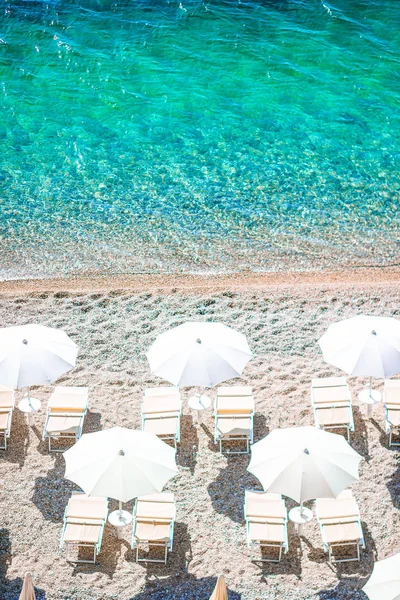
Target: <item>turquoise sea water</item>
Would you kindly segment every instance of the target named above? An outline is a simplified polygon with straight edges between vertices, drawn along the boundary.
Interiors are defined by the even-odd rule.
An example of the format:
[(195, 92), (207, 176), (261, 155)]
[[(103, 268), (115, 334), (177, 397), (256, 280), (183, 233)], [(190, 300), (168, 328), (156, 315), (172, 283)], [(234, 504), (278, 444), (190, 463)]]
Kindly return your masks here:
[(385, 265), (399, 263), (400, 127), (400, 0), (264, 0), (250, 1), (147, 0), (17, 1), (2, 4), (0, 19), (0, 277), (46, 276), (93, 270), (123, 272), (187, 270), (194, 271), (304, 269), (346, 265)]

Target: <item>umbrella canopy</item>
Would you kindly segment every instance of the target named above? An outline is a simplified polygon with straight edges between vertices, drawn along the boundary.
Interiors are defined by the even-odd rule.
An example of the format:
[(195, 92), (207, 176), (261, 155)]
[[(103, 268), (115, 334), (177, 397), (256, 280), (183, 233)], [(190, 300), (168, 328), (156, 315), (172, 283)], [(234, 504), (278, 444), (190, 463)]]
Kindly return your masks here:
[(355, 317), (332, 324), (318, 342), (322, 350), (325, 361), (339, 368), (350, 375), (383, 378), (387, 378), (400, 372), (400, 320), (388, 317), (366, 316), (360, 315)]
[(331, 433), (312, 427), (301, 427), (297, 428), (277, 429), (252, 446), (251, 453), (251, 459), (248, 469), (261, 483), (265, 491), (280, 493), (285, 495), (300, 503), (310, 499), (335, 497), (349, 485), (359, 479), (358, 468), (362, 457), (352, 449), (343, 436)]
[(30, 573), (26, 573), (24, 579), (23, 585), (21, 593), (19, 597), (19, 600), (36, 600), (36, 596), (35, 593), (32, 579), (32, 575)]
[(158, 336), (156, 340), (147, 353), (150, 366), (152, 372), (179, 387), (192, 386), (212, 387), (223, 381), (239, 376), (247, 363), (251, 358), (252, 354), (244, 335), (220, 323), (208, 322), (187, 322)]
[(11, 388), (19, 388), (50, 383), (75, 366), (78, 349), (76, 345), (63, 330), (54, 329), (41, 325), (31, 324), (0, 329), (0, 383)]
[(223, 575), (219, 575), (216, 586), (210, 598), (210, 600), (228, 600), (228, 596), (227, 591), (225, 580)]
[(65, 477), (80, 486), (86, 494), (113, 498), (125, 502), (139, 496), (156, 492), (160, 492), (169, 479), (178, 473), (175, 458), (175, 449), (159, 439), (155, 434), (119, 427), (115, 427), (110, 429), (83, 435), (78, 442), (63, 454), (66, 462)]
[(363, 587), (363, 591), (366, 593), (370, 600), (400, 600), (400, 554), (397, 554), (389, 558), (376, 562), (374, 566), (372, 574), (367, 584)]

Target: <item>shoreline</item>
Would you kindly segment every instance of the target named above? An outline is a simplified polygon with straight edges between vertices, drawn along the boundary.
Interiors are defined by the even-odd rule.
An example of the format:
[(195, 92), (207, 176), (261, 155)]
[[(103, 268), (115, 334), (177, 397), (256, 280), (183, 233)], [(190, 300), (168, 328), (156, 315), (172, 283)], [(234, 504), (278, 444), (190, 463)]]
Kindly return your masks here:
[(241, 272), (229, 274), (150, 274), (82, 275), (74, 277), (69, 277), (41, 279), (5, 280), (0, 282), (0, 295), (12, 295), (18, 293), (26, 294), (39, 292), (43, 293), (62, 292), (74, 293), (103, 292), (118, 291), (122, 292), (159, 291), (174, 293), (180, 291), (187, 293), (217, 292), (234, 290), (238, 292), (255, 291), (261, 291), (270, 287), (336, 285), (350, 286), (359, 285), (368, 286), (400, 284), (400, 267), (359, 267), (361, 268), (326, 271), (278, 272)]

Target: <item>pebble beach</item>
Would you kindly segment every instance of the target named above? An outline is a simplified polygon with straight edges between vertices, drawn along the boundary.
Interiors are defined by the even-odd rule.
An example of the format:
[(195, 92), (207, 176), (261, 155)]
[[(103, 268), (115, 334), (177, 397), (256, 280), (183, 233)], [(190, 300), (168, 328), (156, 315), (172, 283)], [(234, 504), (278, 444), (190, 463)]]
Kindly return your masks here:
[[(398, 452), (387, 447), (382, 404), (375, 406), (370, 420), (356, 396), (368, 381), (349, 377), (354, 406), (355, 432), (351, 434), (351, 446), (363, 456), (359, 481), (351, 487), (360, 509), (366, 547), (359, 562), (330, 566), (323, 551), (320, 533), (315, 518), (305, 528), (301, 539), (289, 523), (289, 551), (280, 564), (252, 564), (247, 547), (243, 514), (244, 490), (261, 488), (259, 482), (246, 470), (249, 456), (221, 456), (212, 440), (213, 416), (209, 408), (201, 426), (197, 425), (186, 402), (193, 390), (182, 389), (183, 409), (181, 440), (177, 454), (179, 473), (165, 488), (175, 493), (177, 512), (173, 550), (166, 566), (134, 562), (134, 554), (130, 546), (132, 530), (128, 527), (119, 541), (112, 526), (107, 524), (97, 565), (73, 565), (59, 551), (63, 512), (75, 485), (64, 479), (64, 460), (61, 454), (50, 455), (42, 437), (47, 401), (53, 388), (39, 387), (33, 393), (44, 403), (31, 428), (22, 414), (15, 408), (9, 448), (0, 455), (2, 487), (0, 494), (0, 597), (4, 600), (17, 600), (25, 571), (32, 571), (38, 598), (49, 600), (198, 600), (208, 598), (220, 573), (225, 575), (231, 600), (301, 600), (366, 599), (361, 589), (372, 571), (373, 562), (398, 552), (400, 490)], [(311, 378), (342, 374), (324, 362), (317, 341), (330, 323), (358, 314), (397, 316), (400, 309), (399, 271), (393, 268), (329, 273), (244, 275), (214, 277), (91, 277), (59, 281), (42, 280), (0, 282), (0, 327), (33, 322), (64, 329), (80, 348), (76, 367), (56, 382), (62, 385), (89, 386), (89, 409), (83, 432), (96, 431), (116, 425), (140, 429), (140, 406), (144, 388), (164, 384), (151, 374), (144, 354), (159, 333), (189, 320), (221, 321), (245, 333), (254, 355), (241, 377), (230, 383), (252, 386), (255, 400), (255, 442), (275, 428), (314, 424), (309, 395)], [(375, 381), (375, 389), (382, 389), (383, 381)], [(118, 504), (110, 500), (111, 511)], [(288, 509), (295, 504), (286, 499)]]

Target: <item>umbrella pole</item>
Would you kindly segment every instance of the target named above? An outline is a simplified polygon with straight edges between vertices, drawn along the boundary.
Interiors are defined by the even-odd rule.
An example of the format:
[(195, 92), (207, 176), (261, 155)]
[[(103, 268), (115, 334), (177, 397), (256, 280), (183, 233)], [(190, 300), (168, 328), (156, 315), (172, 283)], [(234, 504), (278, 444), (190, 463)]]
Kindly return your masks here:
[(370, 377), (369, 386), (370, 397), (372, 397), (372, 377)]
[(119, 501), (119, 519), (122, 520), (122, 501)]

